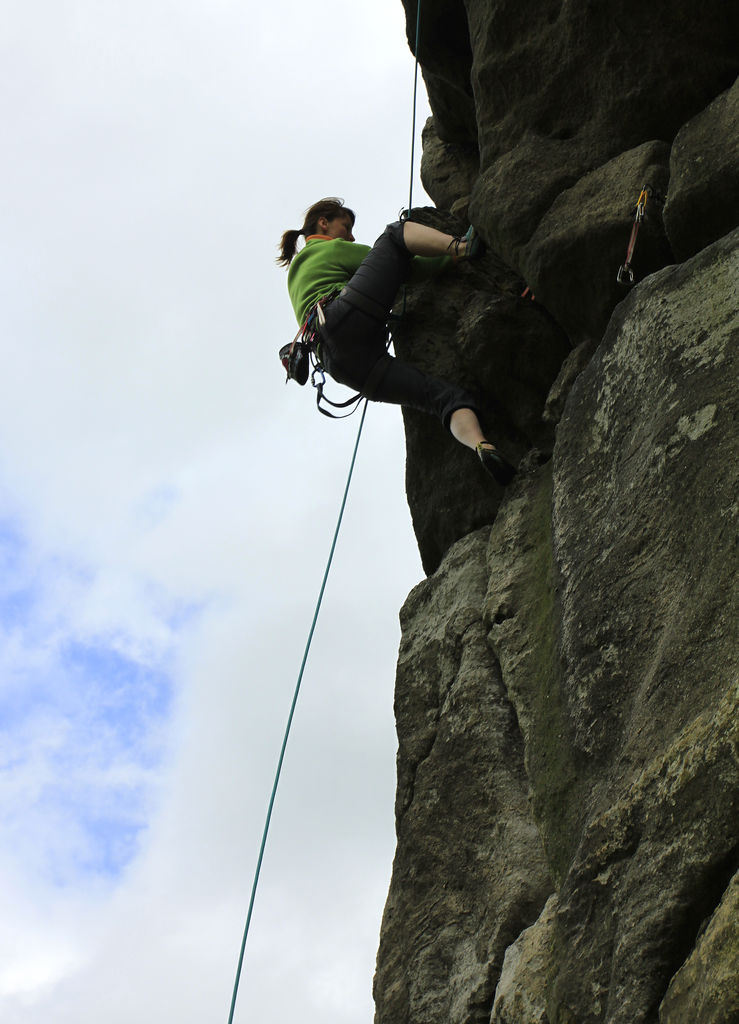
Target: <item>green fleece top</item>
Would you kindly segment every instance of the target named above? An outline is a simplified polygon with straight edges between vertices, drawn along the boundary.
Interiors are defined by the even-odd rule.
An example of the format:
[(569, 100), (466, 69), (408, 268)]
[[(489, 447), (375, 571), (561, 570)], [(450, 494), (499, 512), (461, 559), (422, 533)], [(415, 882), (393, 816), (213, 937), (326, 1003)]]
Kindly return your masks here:
[[(369, 246), (337, 238), (316, 235), (307, 237), (305, 245), (292, 261), (288, 273), (288, 292), (298, 323), (303, 324), (310, 309), (321, 297), (344, 288), (370, 250)], [(427, 279), (442, 271), (453, 262), (451, 256), (435, 257), (412, 257), (408, 281)]]

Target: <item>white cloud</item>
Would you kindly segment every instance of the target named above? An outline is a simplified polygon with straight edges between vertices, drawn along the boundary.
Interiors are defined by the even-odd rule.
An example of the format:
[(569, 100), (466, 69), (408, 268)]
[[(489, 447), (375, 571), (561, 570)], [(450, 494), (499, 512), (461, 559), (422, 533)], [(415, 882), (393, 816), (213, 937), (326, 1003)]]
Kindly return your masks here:
[[(1, 103), (7, 154), (0, 171), (3, 216), (0, 408), (0, 579), (1, 886), (0, 1013), (4, 1024), (225, 1020), (257, 852), (282, 734), (341, 499), (359, 417), (337, 424), (316, 415), (310, 390), (285, 387), (276, 352), (295, 332), (283, 274), (273, 263), (278, 237), (317, 196), (337, 193), (358, 209), (358, 237), (371, 242), (407, 199), (412, 61), (405, 48), (402, 7), (394, 0), (351, 9), (329, 0), (317, 7), (278, 2), (254, 10), (230, 0), (109, 4), (31, 0), (4, 19)], [(399, 411), (374, 406), (369, 412), (346, 513), (288, 748), (252, 926), (236, 1020), (293, 1021), (297, 1004), (304, 1024), (365, 1021), (371, 1016), (371, 979), (393, 848), (394, 741), (392, 695), (400, 602), (421, 573), (403, 496), (403, 441)]]

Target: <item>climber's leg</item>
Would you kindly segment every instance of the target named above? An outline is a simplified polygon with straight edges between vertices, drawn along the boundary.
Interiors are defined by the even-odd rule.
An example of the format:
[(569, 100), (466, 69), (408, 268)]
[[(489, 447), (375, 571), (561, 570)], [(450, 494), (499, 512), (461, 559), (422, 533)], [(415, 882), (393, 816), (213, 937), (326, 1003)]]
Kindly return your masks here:
[(429, 257), (434, 257), (446, 255), (453, 255), (458, 259), (463, 259), (469, 256), (468, 247), (474, 248), (473, 237), (477, 239), (475, 251), (476, 256), (482, 244), (472, 230), (460, 238), (450, 235), (427, 226), (411, 221), (404, 221), (403, 226), (403, 240), (409, 252), (416, 256)]
[[(478, 414), (473, 396), (463, 388), (451, 383), (428, 375), (417, 368), (400, 360), (388, 356), (386, 368), (373, 396), (373, 400), (385, 403), (401, 405), (421, 411), (440, 419), (444, 426), (451, 431), (451, 421), (458, 411), (466, 410), (479, 426)], [(472, 436), (468, 420), (462, 419), (470, 440)], [(480, 440), (485, 436), (480, 432)], [(467, 446), (474, 448), (474, 443)]]
[[(407, 277), (412, 256), (403, 239), (403, 224), (398, 221), (387, 226), (348, 283), (351, 288), (384, 307), (388, 317), (400, 288)], [(333, 305), (339, 304), (335, 315), (341, 315), (343, 299), (338, 299)], [(374, 328), (378, 329), (378, 324), (375, 320)]]
[[(453, 255), (455, 259), (477, 258), (484, 250), (484, 245), (471, 227), (464, 237), (459, 238), (411, 221), (399, 221), (388, 225), (348, 283), (353, 290), (371, 299), (389, 314), (398, 292), (408, 274), (410, 262), (413, 255), (434, 256)], [(336, 320), (343, 315), (342, 299), (338, 299), (332, 304), (334, 308), (333, 316)]]
[(452, 415), (449, 422), (449, 429), (453, 436), (462, 444), (477, 451), (478, 456), (487, 472), (491, 474), (502, 487), (510, 482), (515, 474), (515, 469), (502, 455), (493, 444), (486, 439), (482, 431), (477, 415), (473, 409), (462, 408), (456, 410)]
[(450, 431), (457, 441), (470, 448), (476, 449), (478, 444), (486, 440), (476, 413), (470, 408), (459, 408), (454, 411), (449, 422)]

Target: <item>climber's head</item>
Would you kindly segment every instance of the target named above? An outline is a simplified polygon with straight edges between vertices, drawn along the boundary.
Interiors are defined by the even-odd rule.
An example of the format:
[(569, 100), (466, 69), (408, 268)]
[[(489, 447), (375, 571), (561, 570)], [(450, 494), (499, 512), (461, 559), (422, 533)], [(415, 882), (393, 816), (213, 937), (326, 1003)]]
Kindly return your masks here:
[(280, 245), (280, 254), (277, 259), (278, 264), (288, 266), (296, 252), (298, 238), (302, 235), (306, 237), (315, 234), (321, 234), (333, 238), (340, 238), (350, 241), (355, 241), (352, 231), (355, 220), (355, 213), (345, 205), (341, 199), (331, 197), (317, 201), (305, 212), (303, 226), (300, 230), (288, 230), (283, 234)]
[(323, 216), (318, 218), (317, 231), (308, 233), (318, 233), (333, 238), (340, 238), (352, 242), (355, 240), (353, 234), (354, 216), (351, 211), (343, 210), (332, 217)]

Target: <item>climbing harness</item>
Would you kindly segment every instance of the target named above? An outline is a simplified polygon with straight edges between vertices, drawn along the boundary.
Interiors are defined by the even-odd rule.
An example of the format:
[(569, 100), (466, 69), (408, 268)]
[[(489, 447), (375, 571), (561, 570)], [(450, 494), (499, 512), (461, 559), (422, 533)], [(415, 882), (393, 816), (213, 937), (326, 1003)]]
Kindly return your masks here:
[[(335, 403), (324, 395), (325, 373), (320, 356), (320, 329), (325, 327), (325, 310), (339, 292), (335, 292), (324, 297), (314, 304), (292, 342), (279, 350), (279, 357), (286, 371), (286, 381), (294, 380), (303, 387), (310, 376), (311, 384), (316, 390), (317, 408), (322, 414), (334, 419), (345, 418), (355, 412), (362, 395), (360, 392), (343, 403)], [(321, 406), (322, 401), (334, 408), (346, 408), (353, 405), (351, 411), (342, 415), (333, 414)]]
[(307, 382), (311, 365), (315, 365), (318, 361), (318, 324), (325, 324), (325, 309), (336, 297), (339, 291), (335, 291), (323, 297), (311, 307), (305, 320), (299, 329), (292, 342), (282, 347), (279, 351), (278, 355), (286, 372), (286, 382), (292, 379), (302, 386)]
[[(384, 325), (386, 329), (386, 351), (376, 362), (367, 377), (360, 391), (342, 403), (333, 402), (324, 395), (325, 372), (320, 360), (320, 350), (317, 343), (313, 352), (314, 368), (311, 374), (311, 382), (317, 393), (317, 409), (324, 415), (334, 419), (347, 417), (354, 413), (362, 399), (373, 399), (381, 382), (390, 366), (392, 360), (388, 353), (391, 338), (387, 323), (387, 312), (383, 306), (346, 284), (338, 295), (352, 305)], [(331, 338), (326, 326), (325, 304), (318, 303), (317, 308), (317, 320), (316, 337)], [(336, 415), (321, 407), (321, 400), (334, 408), (343, 409), (353, 405), (351, 411), (342, 415)]]
[[(320, 341), (329, 337), (326, 322), (325, 310), (339, 295), (352, 305), (385, 325), (387, 320), (387, 312), (383, 306), (346, 284), (341, 291), (332, 293), (322, 298), (311, 308), (305, 321), (290, 344), (283, 346), (279, 351), (279, 357), (286, 371), (286, 381), (295, 379), (300, 386), (304, 385), (310, 375), (311, 385), (316, 391), (316, 400), (318, 411), (329, 418), (336, 419), (347, 418), (355, 413), (362, 398), (373, 398), (390, 364), (390, 358), (387, 353), (391, 340), (389, 329), (386, 338), (386, 353), (376, 362), (360, 391), (343, 402), (334, 402), (324, 394), (326, 379), (325, 370), (321, 358)], [(336, 409), (351, 409), (343, 414), (333, 413), (323, 407), (322, 402)]]
[[(380, 358), (370, 373), (361, 393), (350, 401), (358, 403), (364, 397), (364, 404), (336, 526), (320, 590), (307, 640), (287, 721), (266, 816), (250, 897), (246, 920), (241, 944), (229, 1013), (228, 1024), (233, 1024), (235, 1009), (250, 926), (261, 869), (277, 791), (289, 736), (305, 669), (339, 534), (355, 464), (367, 409), (367, 399), (375, 392), (392, 358), (387, 354)], [(412, 207), (418, 68), (418, 49), (420, 33), (421, 0), (418, 0), (416, 35), (411, 154), (410, 184), (408, 210)], [(290, 364), (291, 350), (299, 340), (306, 344), (303, 334), (306, 325), (302, 326), (291, 346), (285, 346), (279, 353), (290, 380)], [(322, 301), (315, 312), (321, 328), (320, 317), (325, 322), (324, 310), (327, 303)], [(356, 305), (358, 293), (349, 287), (349, 295), (344, 296)], [(332, 415), (319, 407), (323, 388), (318, 389), (319, 410), (326, 415)], [(325, 378), (322, 368), (315, 367), (313, 372)], [(320, 358), (320, 350), (317, 343), (316, 359)], [(289, 350), (285, 355), (287, 362), (282, 359), (285, 347)], [(297, 356), (293, 366), (297, 373)], [(371, 302), (365, 296), (361, 296), (367, 302)], [(307, 352), (310, 358), (310, 344)], [(301, 366), (300, 375), (305, 371)]]

